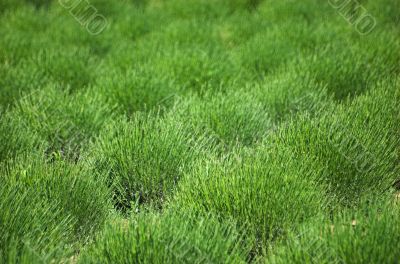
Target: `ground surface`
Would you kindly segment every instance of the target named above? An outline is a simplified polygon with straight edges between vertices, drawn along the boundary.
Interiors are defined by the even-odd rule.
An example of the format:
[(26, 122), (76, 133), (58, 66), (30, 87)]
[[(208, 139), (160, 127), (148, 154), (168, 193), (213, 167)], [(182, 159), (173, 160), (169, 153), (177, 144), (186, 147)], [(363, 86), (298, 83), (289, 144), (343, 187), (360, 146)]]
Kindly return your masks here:
[(53, 0), (0, 0), (0, 263), (352, 263), (397, 263), (400, 259), (400, 211), (395, 182), (400, 179), (400, 25), (400, 2), (393, 0), (334, 1), (322, 0), (130, 0), (120, 1), (98, 0), (81, 1)]

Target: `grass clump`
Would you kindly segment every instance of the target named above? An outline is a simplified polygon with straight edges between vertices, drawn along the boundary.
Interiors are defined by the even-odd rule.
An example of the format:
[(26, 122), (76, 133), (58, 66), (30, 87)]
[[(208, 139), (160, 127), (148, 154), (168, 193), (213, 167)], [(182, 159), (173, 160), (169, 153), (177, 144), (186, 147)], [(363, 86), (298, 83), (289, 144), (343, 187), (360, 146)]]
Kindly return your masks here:
[(147, 69), (132, 69), (125, 72), (121, 71), (116, 71), (111, 75), (107, 75), (97, 81), (97, 86), (105, 101), (109, 101), (109, 105), (116, 105), (120, 112), (132, 116), (137, 111), (146, 111), (157, 110), (162, 107), (167, 107), (172, 105), (174, 97), (179, 91), (172, 81), (162, 76), (155, 77), (153, 72)]
[(189, 125), (193, 131), (204, 132), (214, 138), (219, 145), (223, 148), (231, 149), (234, 145), (250, 145), (255, 143), (261, 139), (268, 131), (272, 126), (268, 113), (264, 111), (263, 107), (252, 94), (242, 90), (226, 93), (209, 93), (202, 98), (197, 97), (193, 97), (189, 99), (182, 98), (176, 106), (171, 110), (173, 115), (178, 117), (181, 122)]
[(92, 56), (90, 49), (86, 48), (78, 48), (73, 46), (71, 47), (66, 47), (61, 51), (57, 49), (49, 47), (46, 51), (41, 51), (29, 58), (28, 63), (29, 61), (31, 69), (39, 73), (40, 78), (49, 78), (52, 83), (56, 83), (63, 87), (69, 87), (69, 89), (74, 91), (85, 88), (94, 83), (94, 76), (96, 68), (96, 57)]
[(268, 242), (284, 234), (290, 228), (323, 210), (324, 202), (323, 191), (305, 176), (310, 173), (293, 159), (290, 152), (283, 149), (270, 149), (263, 145), (253, 150), (228, 157), (229, 158), (197, 164), (191, 173), (186, 175), (180, 186), (172, 206), (194, 210), (201, 213), (211, 211), (223, 218), (232, 218), (247, 228), (247, 236), (255, 235), (258, 243), (254, 245), (255, 249), (266, 246)]
[(108, 189), (104, 183), (94, 178), (92, 174), (81, 166), (72, 165), (55, 156), (53, 160), (48, 160), (32, 155), (23, 155), (7, 163), (0, 169), (0, 179), (2, 183), (0, 190), (2, 195), (0, 219), (1, 239), (1, 256), (3, 260), (16, 261), (25, 257), (29, 259), (36, 254), (43, 260), (69, 256), (82, 243), (86, 242), (104, 222), (108, 215), (110, 208)]
[(142, 114), (138, 113), (129, 121), (122, 120), (111, 123), (100, 136), (97, 142), (92, 148), (90, 162), (92, 167), (100, 177), (107, 178), (114, 191), (114, 195), (116, 207), (124, 210), (131, 207), (131, 203), (153, 203), (157, 206), (161, 206), (166, 197), (174, 190), (177, 183), (185, 171), (189, 169), (194, 161), (201, 153), (202, 139), (197, 139), (184, 125), (171, 118), (162, 118), (153, 114)]
[(267, 77), (255, 85), (247, 85), (246, 90), (252, 90), (252, 93), (256, 101), (260, 103), (264, 112), (268, 113), (272, 123), (276, 126), (283, 122), (288, 121), (298, 114), (306, 112), (310, 113), (310, 115), (318, 115), (326, 105), (334, 103), (325, 86), (306, 74), (299, 74), (291, 70), (285, 69), (281, 69), (275, 74)]
[(248, 40), (244, 42), (241, 46), (236, 47), (233, 52), (233, 57), (235, 61), (248, 71), (250, 72), (255, 79), (262, 79), (266, 75), (273, 73), (286, 63), (296, 55), (298, 42), (288, 41), (288, 35), (286, 31), (282, 31), (280, 27), (274, 27), (270, 25), (266, 25), (267, 30), (262, 31), (255, 34)]
[(27, 131), (22, 118), (18, 118), (8, 112), (4, 113), (0, 112), (0, 163), (14, 158), (19, 155), (23, 153), (40, 151), (42, 146), (38, 145), (39, 139), (37, 134)]
[[(342, 39), (351, 42), (332, 45), (328, 45), (323, 49), (310, 56), (300, 57), (298, 72), (306, 72), (320, 83), (325, 85), (330, 93), (338, 100), (344, 100), (349, 97), (353, 98), (368, 91), (369, 87), (373, 86), (375, 83), (384, 80), (382, 76), (388, 76), (395, 77), (399, 72), (398, 61), (400, 56), (399, 49), (399, 41), (395, 38), (379, 32), (374, 32), (374, 34), (367, 37), (369, 41), (362, 39), (358, 36), (353, 39), (349, 40), (347, 36), (342, 33)], [(372, 46), (365, 43), (374, 43)]]
[(90, 90), (89, 90), (70, 96), (68, 92), (62, 91), (61, 87), (55, 86), (48, 86), (22, 99), (10, 114), (20, 119), (19, 126), (29, 133), (37, 136), (36, 145), (45, 145), (46, 153), (50, 154), (54, 152), (60, 153), (64, 157), (73, 160), (79, 159), (82, 150), (99, 132), (103, 125), (113, 117), (112, 108), (102, 101)]
[(322, 218), (315, 219), (308, 224), (304, 226), (297, 232), (293, 232), (288, 240), (281, 243), (274, 250), (274, 252), (266, 263), (345, 263), (394, 263), (398, 260), (400, 256), (396, 246), (400, 241), (399, 231), (400, 231), (399, 205), (393, 202), (381, 202), (381, 198), (375, 199), (363, 203), (359, 210), (346, 210), (335, 216), (333, 220)]
[[(154, 64), (158, 72), (162, 73), (170, 79), (174, 81), (175, 85), (185, 92), (193, 92), (202, 95), (208, 91), (214, 91), (218, 92), (224, 84), (230, 84), (235, 82), (239, 77), (242, 74), (234, 63), (229, 63), (229, 57), (220, 49), (214, 50), (209, 46), (205, 48), (199, 45), (193, 45), (184, 47), (169, 49), (163, 52), (163, 54), (157, 58), (157, 62)], [(227, 61), (221, 65), (220, 61)]]
[(21, 184), (17, 185), (10, 185), (2, 180), (0, 188), (0, 194), (2, 198), (0, 204), (0, 231), (2, 235), (0, 237), (0, 262), (5, 263), (39, 263), (48, 262), (52, 259), (59, 259), (63, 256), (71, 254), (70, 249), (64, 244), (72, 238), (72, 219), (68, 216), (62, 214), (56, 204), (48, 203), (42, 199), (36, 189), (32, 188), (23, 190)]
[(25, 61), (21, 61), (23, 62), (18, 63), (16, 67), (6, 64), (0, 64), (0, 72), (2, 76), (0, 83), (1, 90), (0, 91), (0, 106), (7, 108), (11, 108), (22, 98), (26, 96), (35, 91), (39, 87), (47, 83), (47, 79), (42, 77), (39, 73), (31, 70), (30, 65)]
[(162, 215), (150, 213), (142, 215), (123, 221), (119, 220), (111, 222), (103, 231), (97, 240), (81, 256), (78, 263), (124, 263), (128, 260), (138, 263), (245, 263), (249, 248), (247, 243), (242, 236), (231, 222), (220, 223), (216, 218), (211, 215), (200, 217), (196, 214), (185, 212), (168, 212)]
[(344, 106), (326, 107), (324, 114), (318, 118), (301, 117), (286, 125), (281, 127), (274, 136), (277, 140), (272, 139), (273, 143), (283, 147), (288, 147), (300, 159), (304, 160), (306, 165), (311, 160), (309, 169), (315, 171), (314, 180), (326, 183), (332, 196), (342, 204), (351, 205), (355, 203), (365, 194), (380, 193), (388, 189), (398, 177), (398, 152), (399, 141), (397, 135), (399, 131), (398, 114), (398, 99), (397, 84), (389, 83), (381, 83), (373, 91)]

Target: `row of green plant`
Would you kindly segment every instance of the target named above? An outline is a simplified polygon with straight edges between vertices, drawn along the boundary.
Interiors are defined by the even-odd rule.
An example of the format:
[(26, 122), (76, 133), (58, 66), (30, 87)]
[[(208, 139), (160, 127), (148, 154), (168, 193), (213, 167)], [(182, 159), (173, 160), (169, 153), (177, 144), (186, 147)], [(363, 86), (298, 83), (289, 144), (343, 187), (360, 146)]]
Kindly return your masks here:
[(326, 2), (307, 0), (299, 2), (270, 0), (169, 0), (90, 1), (111, 23), (101, 35), (93, 37), (55, 0), (5, 0), (0, 4), (0, 263), (226, 263), (395, 263), (400, 257), (397, 249), (400, 225), (398, 194), (393, 186), (400, 176), (400, 88), (399, 77), (400, 41), (397, 25), (400, 6), (391, 0), (360, 1), (376, 17), (378, 25), (370, 35), (361, 36)]

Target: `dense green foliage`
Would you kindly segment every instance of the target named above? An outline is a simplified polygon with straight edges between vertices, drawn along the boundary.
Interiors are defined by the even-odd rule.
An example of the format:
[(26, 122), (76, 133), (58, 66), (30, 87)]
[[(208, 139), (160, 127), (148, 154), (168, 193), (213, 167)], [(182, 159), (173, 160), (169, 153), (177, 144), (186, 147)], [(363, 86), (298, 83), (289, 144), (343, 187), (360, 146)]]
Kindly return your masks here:
[(96, 179), (82, 166), (69, 164), (61, 159), (59, 155), (47, 160), (31, 155), (27, 157), (24, 156), (2, 165), (0, 177), (1, 182), (0, 193), (2, 193), (0, 222), (1, 236), (1, 245), (0, 256), (5, 262), (23, 261), (27, 254), (33, 255), (44, 260), (50, 261), (53, 254), (59, 254), (63, 246), (68, 250), (62, 254), (77, 248), (79, 243), (83, 243), (103, 224), (110, 212), (109, 192), (104, 183)]
[(218, 220), (211, 216), (200, 217), (194, 213), (174, 212), (167, 212), (161, 216), (150, 213), (146, 215), (142, 215), (122, 222), (117, 220), (108, 224), (103, 232), (90, 248), (83, 255), (81, 259), (81, 263), (123, 263), (128, 260), (135, 263), (180, 263), (184, 262), (191, 263), (245, 263), (247, 249), (250, 245), (244, 242), (239, 243), (242, 239), (242, 235), (235, 228), (233, 224), (229, 222), (221, 223)]
[[(340, 9), (331, 4), (339, 1), (302, 0), (128, 0), (120, 1), (98, 0), (0, 0), (0, 263), (395, 263), (399, 261), (400, 223), (399, 201), (400, 161), (400, 3), (393, 0), (374, 0), (352, 1), (353, 8), (362, 5), (359, 9)], [(362, 9), (377, 23), (367, 35), (356, 22), (362, 15)], [(106, 19), (107, 27), (95, 33), (89, 12)]]
[(161, 205), (166, 196), (173, 190), (180, 179), (184, 171), (189, 169), (193, 162), (199, 155), (201, 151), (199, 143), (203, 141), (193, 135), (181, 124), (172, 119), (165, 118), (163, 119), (153, 115), (137, 115), (133, 120), (112, 122), (108, 128), (104, 129), (104, 133), (100, 135), (91, 152), (89, 163), (93, 171), (97, 173), (99, 178), (104, 178), (114, 190), (116, 206), (125, 209), (130, 206), (131, 202), (149, 203), (153, 202), (157, 205)]
[(345, 210), (330, 220), (323, 217), (317, 218), (307, 224), (307, 225), (300, 227), (298, 233), (292, 233), (286, 241), (282, 241), (276, 249), (274, 254), (268, 259), (267, 263), (364, 263), (395, 263), (399, 260), (400, 256), (397, 246), (400, 241), (400, 237), (399, 208), (398, 204), (391, 204), (386, 201), (382, 202), (376, 202), (381, 198), (375, 198), (373, 202), (366, 200), (360, 205), (359, 209), (353, 210)]

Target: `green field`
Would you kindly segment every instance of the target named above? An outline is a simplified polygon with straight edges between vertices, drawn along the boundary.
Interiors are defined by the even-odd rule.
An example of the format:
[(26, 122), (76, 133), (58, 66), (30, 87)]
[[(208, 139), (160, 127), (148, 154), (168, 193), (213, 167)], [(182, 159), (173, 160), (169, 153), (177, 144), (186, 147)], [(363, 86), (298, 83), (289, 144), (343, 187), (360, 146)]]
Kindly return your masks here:
[(46, 0), (0, 0), (0, 263), (335, 263), (400, 263), (400, 0)]

